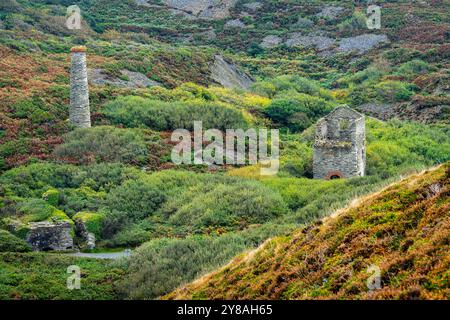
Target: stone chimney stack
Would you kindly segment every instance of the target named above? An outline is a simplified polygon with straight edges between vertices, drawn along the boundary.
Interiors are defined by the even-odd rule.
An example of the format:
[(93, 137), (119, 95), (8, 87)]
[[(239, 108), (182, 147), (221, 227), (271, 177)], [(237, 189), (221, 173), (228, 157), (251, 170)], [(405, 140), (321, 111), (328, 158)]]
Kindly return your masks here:
[(71, 85), (69, 119), (74, 126), (84, 128), (91, 127), (88, 81), (87, 75), (86, 58), (86, 47), (79, 46), (71, 48), (71, 70), (70, 81)]

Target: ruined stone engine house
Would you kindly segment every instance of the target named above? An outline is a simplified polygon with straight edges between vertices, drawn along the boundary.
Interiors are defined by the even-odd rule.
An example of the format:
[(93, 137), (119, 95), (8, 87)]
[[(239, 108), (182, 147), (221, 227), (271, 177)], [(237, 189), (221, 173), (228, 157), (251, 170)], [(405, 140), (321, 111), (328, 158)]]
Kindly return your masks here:
[(363, 115), (346, 106), (342, 106), (335, 109), (325, 117), (319, 120), (317, 124), (313, 157), (313, 175), (315, 179), (327, 179), (346, 178), (365, 175), (366, 158), (365, 141), (365, 119)]

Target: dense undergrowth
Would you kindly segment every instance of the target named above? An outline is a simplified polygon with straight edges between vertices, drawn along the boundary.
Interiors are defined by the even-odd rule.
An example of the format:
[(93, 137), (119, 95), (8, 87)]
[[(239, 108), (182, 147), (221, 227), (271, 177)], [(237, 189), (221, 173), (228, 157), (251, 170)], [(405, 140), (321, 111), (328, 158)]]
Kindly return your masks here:
[[(450, 294), (448, 285), (449, 255), (449, 163), (410, 177), (360, 201), (357, 205), (344, 210), (335, 217), (299, 230), (287, 236), (272, 239), (253, 252), (242, 254), (224, 268), (170, 294), (165, 298), (188, 299), (409, 299), (448, 299)], [(380, 287), (371, 290), (367, 284), (375, 285), (371, 279), (375, 269), (380, 271)]]
[[(321, 33), (336, 39), (368, 33), (362, 15), (365, 7), (352, 1), (334, 2), (345, 9), (335, 18), (320, 17), (323, 1), (263, 1), (258, 12), (241, 17), (240, 13), (251, 0), (238, 1), (229, 18), (241, 18), (247, 26), (238, 32), (225, 26), (226, 20), (195, 20), (171, 14), (166, 8), (148, 8), (137, 6), (134, 1), (83, 0), (77, 2), (83, 13), (83, 30), (75, 33), (64, 27), (66, 8), (72, 1), (3, 0), (0, 4), (0, 250), (0, 256), (0, 298), (34, 299), (51, 298), (155, 298), (222, 265), (241, 252), (259, 245), (269, 237), (287, 235), (300, 225), (306, 225), (349, 203), (355, 197), (372, 192), (403, 175), (447, 161), (450, 157), (450, 134), (448, 124), (448, 13), (441, 9), (439, 1), (426, 5), (404, 1), (383, 1), (383, 28), (373, 33), (387, 35), (391, 42), (362, 55), (352, 52), (328, 55), (308, 47), (280, 45), (274, 48), (263, 48), (260, 41), (268, 35), (278, 36), (284, 41), (297, 32), (307, 35)], [(260, 177), (259, 166), (230, 166), (215, 168), (194, 165), (177, 167), (170, 161), (170, 130), (181, 128), (192, 129), (193, 121), (203, 121), (203, 128), (278, 128), (281, 133), (280, 171), (276, 177)], [(358, 109), (367, 104), (381, 105), (396, 113), (386, 123), (367, 117), (367, 177), (326, 181), (312, 180), (312, 148), (315, 122), (341, 103)], [(28, 222), (65, 220), (71, 223), (80, 218), (96, 236), (98, 248), (137, 247), (132, 259), (115, 265), (54, 255), (27, 253), (30, 249), (24, 241)], [(89, 86), (93, 128), (73, 129), (68, 122), (69, 88), (69, 49), (74, 45), (88, 46), (88, 68), (101, 68), (110, 77), (123, 78), (121, 70), (140, 72), (162, 86), (135, 89), (110, 86)], [(222, 54), (256, 79), (249, 91), (221, 88), (211, 77), (210, 68), (216, 54)], [(61, 266), (78, 260), (88, 271), (89, 290), (79, 295), (70, 295), (63, 289), (65, 270)], [(330, 295), (329, 287), (315, 295)], [(296, 298), (300, 296), (286, 294), (283, 298)], [(50, 282), (45, 288), (38, 283)]]

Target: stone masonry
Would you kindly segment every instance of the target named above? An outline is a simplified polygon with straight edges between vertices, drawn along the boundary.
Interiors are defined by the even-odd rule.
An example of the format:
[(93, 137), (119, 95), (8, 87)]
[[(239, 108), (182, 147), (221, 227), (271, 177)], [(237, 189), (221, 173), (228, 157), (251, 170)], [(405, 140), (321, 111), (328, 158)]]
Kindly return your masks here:
[(313, 158), (313, 175), (315, 179), (325, 179), (346, 178), (365, 175), (366, 154), (365, 147), (365, 119), (363, 115), (346, 106), (342, 106), (335, 109), (327, 116), (319, 120), (317, 124)]
[(30, 223), (30, 231), (28, 232), (26, 240), (32, 246), (34, 250), (39, 251), (51, 251), (49, 250), (61, 251), (73, 249), (74, 244), (73, 242), (73, 238), (71, 234), (72, 227), (70, 223), (65, 221), (57, 222), (45, 221), (41, 222)]
[(88, 80), (86, 62), (86, 48), (81, 46), (79, 47), (73, 47), (71, 50), (71, 71), (70, 80), (71, 84), (69, 117), (70, 121), (74, 126), (84, 128), (91, 127), (89, 97)]

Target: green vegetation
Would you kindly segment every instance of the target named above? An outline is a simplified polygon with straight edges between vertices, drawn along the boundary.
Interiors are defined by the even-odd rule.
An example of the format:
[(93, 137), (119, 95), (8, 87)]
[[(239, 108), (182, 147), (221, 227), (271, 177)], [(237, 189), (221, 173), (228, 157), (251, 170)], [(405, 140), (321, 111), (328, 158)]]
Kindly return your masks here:
[[(302, 255), (309, 252), (290, 242), (303, 239), (289, 234), (295, 229), (312, 223), (351, 202), (355, 197), (368, 194), (404, 175), (450, 160), (448, 76), (448, 13), (438, 1), (424, 4), (404, 0), (383, 2), (382, 29), (366, 29), (366, 2), (285, 1), (263, 0), (258, 10), (244, 6), (253, 0), (239, 0), (224, 19), (197, 19), (172, 13), (158, 1), (149, 1), (154, 7), (137, 6), (136, 1), (108, 0), (77, 0), (83, 16), (82, 30), (70, 31), (64, 25), (67, 6), (74, 4), (67, 0), (2, 0), (0, 4), (0, 163), (0, 253), (0, 276), (0, 299), (73, 299), (156, 298), (222, 265), (243, 251), (255, 248), (271, 237), (285, 236), (269, 242), (267, 266), (282, 268), (278, 247), (285, 253), (301, 250), (290, 262), (299, 268), (308, 262)], [(210, 167), (195, 165), (175, 167), (170, 158), (170, 131), (181, 128), (192, 130), (194, 121), (203, 121), (203, 129), (258, 128), (280, 128), (280, 170), (275, 177), (260, 177), (260, 165)], [(383, 122), (367, 117), (367, 177), (331, 181), (312, 180), (312, 148), (316, 121), (342, 103), (388, 121)], [(96, 237), (96, 251), (137, 247), (132, 258), (121, 264), (69, 257), (58, 254), (14, 253), (30, 250), (24, 242), (31, 221), (81, 220)], [(427, 200), (414, 198), (404, 184), (392, 201), (381, 202), (369, 210), (369, 222), (354, 214), (345, 227), (335, 229), (338, 236), (329, 248), (364, 239), (351, 258), (357, 268), (369, 247), (382, 239), (396, 250), (414, 237), (399, 224), (402, 212)], [(323, 269), (327, 282), (294, 282), (281, 289), (277, 286), (286, 276), (260, 266), (233, 282), (268, 274), (261, 282), (229, 287), (231, 296), (251, 296), (254, 289), (283, 298), (366, 297), (360, 293), (361, 272), (347, 282), (328, 270), (336, 267), (342, 276), (348, 270), (339, 263), (349, 256), (335, 255)], [(69, 125), (69, 49), (76, 45), (87, 45), (89, 68), (102, 69), (108, 77), (131, 80), (121, 73), (123, 69), (140, 73), (162, 85), (146, 88), (130, 88), (93, 84), (89, 85), (92, 128), (76, 130)], [(249, 90), (222, 88), (213, 79), (211, 72), (217, 53), (256, 79)], [(413, 287), (418, 282), (429, 290), (420, 298), (443, 298), (440, 289), (448, 274), (439, 269), (431, 277), (419, 270), (408, 284), (400, 260), (387, 279)], [(339, 40), (368, 33), (388, 36), (389, 42), (365, 52), (340, 52)], [(65, 288), (66, 269), (69, 264), (81, 265), (87, 291), (73, 293)], [(327, 49), (288, 45), (287, 40), (299, 35), (328, 37), (333, 44)], [(210, 291), (193, 292), (194, 299), (221, 294), (227, 279)], [(280, 43), (273, 48), (264, 47), (261, 42), (268, 35), (279, 37)], [(319, 251), (334, 238), (327, 233), (315, 243)], [(239, 19), (246, 25), (238, 30), (226, 26), (227, 20)], [(334, 16), (321, 13), (328, 5), (342, 7)], [(391, 298), (417, 297), (394, 289)], [(431, 242), (431, 235), (425, 234), (421, 242)], [(364, 230), (370, 230), (372, 237), (363, 238)], [(386, 256), (387, 260), (399, 261), (396, 255)], [(417, 211), (407, 223), (415, 224)], [(305, 236), (316, 238), (308, 230)]]
[(31, 251), (31, 247), (23, 240), (15, 236), (9, 232), (5, 230), (0, 230), (0, 252), (26, 252)]
[[(358, 205), (343, 210), (335, 217), (299, 230), (287, 236), (271, 239), (254, 252), (241, 254), (231, 263), (218, 271), (211, 274), (166, 296), (170, 299), (301, 299), (448, 299), (449, 244), (448, 240), (449, 208), (448, 196), (450, 173), (450, 162), (436, 169), (412, 176), (380, 192), (360, 200)], [(381, 274), (381, 288), (369, 291), (367, 284), (373, 274), (371, 266), (379, 267)]]
[[(33, 253), (0, 253), (0, 300), (15, 300), (19, 299), (28, 300), (90, 300), (95, 299), (104, 300), (117, 299), (120, 297), (114, 284), (124, 277), (125, 269), (119, 265), (115, 265), (110, 262), (101, 260), (71, 257), (57, 254)], [(69, 290), (67, 287), (67, 278), (71, 275), (67, 273), (67, 268), (72, 265), (78, 265), (82, 271), (81, 286), (82, 290)]]
[[(157, 142), (152, 142), (152, 136), (148, 133), (136, 130), (128, 130), (105, 126), (101, 126), (87, 129), (78, 129), (69, 133), (63, 138), (65, 142), (57, 147), (54, 152), (54, 156), (59, 159), (68, 159), (65, 161), (71, 161), (77, 163), (86, 164), (94, 162), (120, 162), (130, 164), (141, 165), (146, 164), (149, 160), (149, 155), (150, 143), (158, 147)], [(159, 139), (157, 135), (154, 138)]]
[[(345, 205), (356, 196), (370, 193), (400, 174), (448, 160), (450, 144), (446, 127), (394, 121), (385, 123), (375, 120), (367, 120), (367, 156), (369, 176), (344, 180), (321, 181), (304, 178), (310, 176), (313, 127), (303, 133), (282, 135), (281, 169), (277, 177), (262, 178), (249, 166), (233, 169), (227, 174), (198, 173), (179, 170), (168, 170), (152, 173), (146, 173), (130, 166), (104, 163), (83, 166), (49, 163), (39, 163), (6, 171), (0, 178), (4, 195), (13, 201), (6, 203), (1, 212), (10, 212), (9, 219), (14, 218), (18, 211), (19, 217), (33, 220), (48, 219), (54, 211), (65, 212), (73, 220), (79, 218), (86, 222), (88, 230), (95, 233), (100, 247), (121, 247), (136, 246), (148, 242), (134, 254), (129, 271), (120, 287), (122, 293), (135, 298), (153, 298), (170, 291), (179, 285), (221, 265), (244, 250), (258, 245), (268, 238), (291, 231), (297, 226), (310, 223)], [(56, 194), (55, 189), (59, 194), (58, 200), (51, 198), (56, 207), (49, 204), (48, 194)], [(152, 268), (142, 268), (143, 261), (151, 261)], [(46, 201), (41, 199), (43, 194), (47, 194)]]
[(181, 128), (192, 130), (195, 121), (202, 121), (204, 129), (216, 128), (220, 130), (224, 130), (228, 128), (246, 128), (247, 124), (241, 112), (233, 109), (215, 104), (201, 102), (197, 103), (184, 102), (171, 103), (146, 99), (138, 97), (121, 97), (105, 106), (104, 114), (115, 124), (122, 124), (128, 127), (144, 127), (160, 131), (164, 131), (173, 130)]
[(96, 237), (97, 240), (101, 237), (102, 229), (102, 224), (104, 220), (105, 216), (104, 215), (100, 213), (86, 212), (80, 212), (75, 215), (71, 218), (75, 221), (79, 220), (83, 222), (88, 232), (89, 232), (93, 233)]

